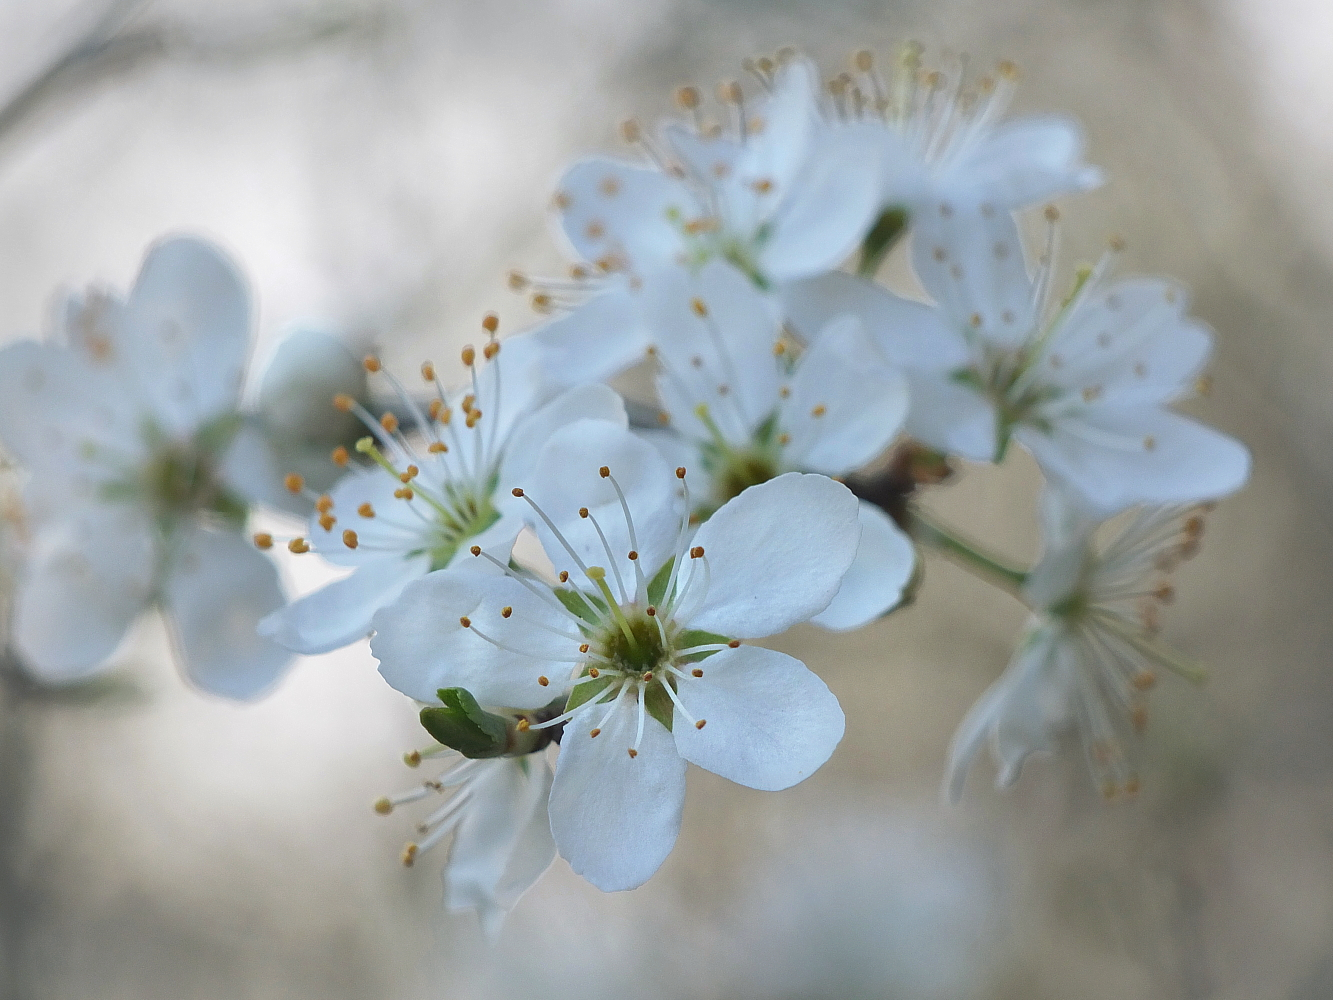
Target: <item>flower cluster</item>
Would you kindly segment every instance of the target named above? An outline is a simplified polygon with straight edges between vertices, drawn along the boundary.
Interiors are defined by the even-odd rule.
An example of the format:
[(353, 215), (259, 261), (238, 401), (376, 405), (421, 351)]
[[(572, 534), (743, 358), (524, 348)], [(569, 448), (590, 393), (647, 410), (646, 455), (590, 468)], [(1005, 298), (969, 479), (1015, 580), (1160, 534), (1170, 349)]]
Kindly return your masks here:
[[(844, 717), (835, 695), (802, 661), (753, 641), (807, 622), (832, 632), (860, 628), (906, 604), (921, 577), (918, 548), (934, 548), (1015, 594), (1033, 613), (1010, 667), (962, 722), (949, 758), (947, 789), (955, 799), (983, 742), (992, 740), (1003, 785), (1015, 781), (1024, 758), (1077, 728), (1098, 782), (1110, 798), (1136, 790), (1130, 747), (1158, 668), (1196, 672), (1155, 638), (1158, 610), (1174, 593), (1165, 576), (1198, 548), (1204, 507), (1244, 485), (1250, 462), (1244, 446), (1171, 408), (1202, 387), (1212, 336), (1188, 314), (1185, 290), (1165, 279), (1113, 277), (1117, 247), (1061, 289), (1054, 251), (1059, 211), (1045, 205), (1046, 245), (1033, 256), (1020, 213), (1100, 184), (1076, 123), (1063, 117), (1006, 118), (1018, 71), (1002, 63), (991, 76), (924, 67), (920, 48), (907, 46), (884, 73), (866, 51), (831, 82), (794, 51), (746, 62), (756, 85), (721, 84), (715, 116), (693, 86), (676, 92), (680, 116), (652, 128), (631, 121), (622, 128), (638, 159), (587, 158), (565, 172), (553, 203), (572, 260), (569, 278), (510, 277), (547, 319), (502, 341), (494, 314), (456, 367), (423, 363), (420, 382), (399, 380), (372, 352), (360, 362), (327, 335), (302, 330), (281, 345), (260, 382), (257, 409), (240, 407), (251, 312), (242, 279), (220, 250), (185, 237), (156, 244), (128, 298), (97, 291), (70, 304), (53, 341), (18, 343), (0, 352), (0, 440), (30, 474), (11, 643), (31, 669), (50, 680), (76, 679), (106, 662), (135, 616), (151, 603), (165, 612), (186, 674), (210, 691), (247, 698), (272, 685), (291, 653), (322, 654), (367, 638), (385, 681), (416, 702), (432, 745), (407, 759), (448, 762), (434, 778), (375, 804), (381, 814), (441, 795), (402, 855), (407, 865), (451, 839), (445, 879), (449, 907), (477, 910), (490, 930), (557, 854), (604, 891), (637, 887), (663, 865), (681, 828), (687, 762), (755, 789), (783, 790), (817, 771), (843, 739)], [(1002, 564), (935, 519), (921, 499), (961, 462), (1001, 463), (1015, 442), (1032, 454), (1043, 475), (1043, 558), (1030, 570)], [(318, 555), (350, 573), (287, 604), (268, 558), (275, 534), (245, 531), (254, 504), (309, 517), (285, 549)], [(881, 263), (910, 235), (910, 267), (930, 300), (908, 299), (875, 282)], [(655, 399), (625, 401), (605, 383), (637, 365), (651, 373)]]

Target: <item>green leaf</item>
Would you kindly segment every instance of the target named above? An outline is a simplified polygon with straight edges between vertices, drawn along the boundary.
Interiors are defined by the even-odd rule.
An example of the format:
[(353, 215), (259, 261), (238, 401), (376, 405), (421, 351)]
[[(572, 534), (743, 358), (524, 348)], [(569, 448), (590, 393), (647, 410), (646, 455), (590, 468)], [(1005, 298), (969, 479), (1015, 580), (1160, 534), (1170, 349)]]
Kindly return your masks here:
[(877, 271), (884, 259), (896, 244), (906, 230), (908, 221), (908, 213), (904, 207), (890, 207), (881, 214), (863, 240), (858, 270), (858, 274), (863, 277), (872, 277)]
[(663, 725), (668, 731), (672, 731), (674, 705), (670, 697), (659, 683), (653, 683), (646, 688), (644, 699), (644, 707), (647, 713)]
[(437, 691), (442, 705), (423, 708), (420, 713), (420, 721), (429, 734), (438, 742), (474, 759), (503, 756), (507, 748), (507, 724), (505, 719), (483, 710), (469, 692), (462, 688), (448, 688)]

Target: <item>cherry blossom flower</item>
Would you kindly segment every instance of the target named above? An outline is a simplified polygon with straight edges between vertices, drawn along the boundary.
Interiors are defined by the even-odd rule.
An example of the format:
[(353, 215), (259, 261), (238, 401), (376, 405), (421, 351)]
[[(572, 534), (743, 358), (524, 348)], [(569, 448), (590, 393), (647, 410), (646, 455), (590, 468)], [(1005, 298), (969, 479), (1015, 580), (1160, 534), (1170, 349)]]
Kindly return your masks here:
[[(432, 363), (422, 365), (423, 376), (436, 395), (426, 410), (371, 356), (365, 365), (391, 381), (425, 439), (414, 444), (391, 411), (377, 418), (350, 397), (338, 397), (338, 407), (361, 417), (373, 435), (355, 446), (367, 464), (343, 478), (327, 496), (316, 498), (307, 538), (297, 539), (297, 551), (309, 547), (337, 565), (354, 568), (352, 574), (293, 602), (260, 622), (260, 631), (291, 650), (307, 654), (327, 652), (366, 637), (374, 613), (395, 599), (409, 582), (455, 562), (473, 542), (506, 556), (523, 527), (526, 508), (499, 485), (526, 476), (550, 433), (571, 422), (586, 418), (604, 419), (625, 427), (624, 405), (612, 390), (602, 385), (579, 386), (550, 400), (538, 363), (540, 356), (522, 337), (501, 342), (492, 338), (480, 352), (469, 346), (461, 352), (467, 383), (447, 393)], [(337, 459), (347, 463), (350, 457), (343, 448)], [(260, 536), (260, 544), (271, 544), (270, 536)]]
[(450, 568), (416, 581), (375, 617), (372, 650), (387, 681), (411, 697), (429, 701), (441, 687), (463, 687), (484, 704), (542, 706), (562, 690), (571, 692), (563, 713), (530, 728), (564, 727), (550, 801), (551, 829), (561, 855), (590, 882), (607, 891), (633, 888), (651, 877), (671, 850), (680, 827), (687, 760), (753, 788), (776, 790), (798, 783), (823, 764), (841, 738), (845, 721), (835, 697), (798, 659), (740, 641), (772, 635), (821, 612), (834, 597), (854, 556), (860, 531), (856, 500), (846, 488), (823, 476), (788, 473), (745, 490), (693, 532), (685, 468), (672, 473), (650, 444), (606, 422), (580, 420), (551, 436), (520, 496), (531, 508), (533, 526), (559, 573), (555, 585), (475, 546), (480, 569)]
[(1106, 798), (1135, 794), (1139, 785), (1125, 748), (1131, 734), (1147, 724), (1145, 697), (1161, 667), (1199, 681), (1202, 673), (1156, 640), (1160, 606), (1175, 597), (1169, 574), (1197, 551), (1203, 531), (1202, 507), (1147, 507), (1125, 514), (1112, 526), (1113, 537), (1101, 544), (1095, 537), (1103, 526), (1095, 514), (1060, 491), (1047, 489), (1041, 505), (1046, 551), (1029, 575), (1022, 594), (1034, 611), (1015, 655), (1003, 675), (974, 705), (956, 732), (950, 751), (946, 784), (949, 797), (957, 802), (970, 766), (988, 739), (998, 766), (997, 785), (1013, 785), (1028, 754), (1057, 748), (1060, 735), (1073, 727), (1079, 731), (1092, 774)]
[(17, 585), (13, 627), (16, 650), (35, 675), (52, 683), (80, 679), (105, 663), (139, 614), (154, 604), (165, 614), (182, 668), (191, 680), (210, 692), (236, 698), (254, 697), (275, 683), (291, 655), (254, 632), (257, 621), (284, 602), (277, 575), (269, 561), (251, 548), (242, 531), (249, 503), (263, 498), (278, 477), (261, 436), (245, 423), (237, 408), (249, 351), (251, 306), (243, 278), (221, 250), (198, 239), (177, 236), (152, 245), (129, 297), (98, 289), (68, 303), (58, 339), (48, 342), (21, 341), (0, 350), (0, 441), (31, 472), (27, 508), (33, 520), (30, 554)]

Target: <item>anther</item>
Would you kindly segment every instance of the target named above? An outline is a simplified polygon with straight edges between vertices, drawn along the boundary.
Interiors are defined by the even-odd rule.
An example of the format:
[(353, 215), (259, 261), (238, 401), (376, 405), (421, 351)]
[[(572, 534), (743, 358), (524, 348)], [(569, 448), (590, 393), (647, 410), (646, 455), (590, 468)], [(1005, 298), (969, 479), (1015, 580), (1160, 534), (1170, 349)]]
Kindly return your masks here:
[(627, 751), (631, 759), (636, 758), (638, 754), (638, 751), (631, 747)]
[(356, 549), (359, 543), (357, 533), (351, 529), (345, 529), (342, 534), (343, 544), (350, 549)]
[(436, 420), (442, 423), (448, 423), (450, 411), (445, 406), (441, 400), (437, 399), (430, 401), (428, 409), (428, 415), (431, 420)]
[(735, 81), (725, 81), (718, 84), (717, 91), (717, 99), (722, 103), (730, 103), (737, 104), (741, 103), (743, 95), (742, 90), (739, 83)]
[(579, 517), (586, 519), (590, 516), (588, 508), (582, 506), (579, 510)]
[[(586, 643), (582, 643), (579, 647), (579, 653), (585, 654), (590, 650), (590, 644)], [(597, 676), (596, 668), (592, 668), (590, 673), (593, 677)]]
[(513, 610), (512, 606), (506, 606), (501, 609), (501, 614), (503, 618), (507, 619), (512, 616)]
[(1144, 670), (1135, 674), (1131, 681), (1131, 683), (1136, 690), (1143, 691), (1151, 689), (1156, 683), (1156, 676), (1150, 671)]
[(468, 429), (473, 429), (482, 417), (482, 410), (473, 407), (467, 414), (465, 424)]
[(1009, 60), (1003, 60), (997, 66), (997, 71), (1001, 76), (1010, 81), (1015, 81), (1020, 77), (1020, 72), (1017, 64)]
[(548, 677), (542, 675), (538, 677), (538, 681), (539, 685), (544, 687), (549, 686), (550, 681)]
[(593, 728), (589, 734), (591, 738), (596, 738), (601, 732), (601, 728)]
[(373, 807), (375, 812), (380, 815), (388, 815), (392, 813), (393, 809), (393, 802), (387, 797), (382, 797), (375, 802)]
[(448, 447), (444, 442), (434, 441), (429, 444), (427, 448), (428, 453), (433, 454), (442, 454), (448, 452)]
[(605, 466), (601, 466), (599, 469), (599, 474), (601, 478), (609, 478), (610, 474), (609, 467)]
[(676, 102), (683, 110), (693, 110), (699, 107), (701, 98), (698, 89), (692, 86), (684, 86), (677, 89), (675, 96)]
[(387, 432), (391, 434), (395, 432), (399, 426), (398, 418), (391, 412), (387, 411), (380, 417), (380, 426)]
[(873, 67), (873, 54), (868, 50), (859, 50), (854, 57), (854, 63), (857, 69), (862, 72), (870, 72)]
[(461, 616), (459, 620), (460, 626), (466, 629), (471, 627), (471, 621), (469, 617), (465, 616)]
[(648, 606), (646, 610), (646, 614), (650, 617), (656, 617), (656, 608), (653, 606)]
[(288, 542), (288, 550), (294, 554), (303, 554), (309, 551), (309, 545), (302, 537), (297, 537)]
[(1044, 208), (1043, 213), (1045, 218), (1048, 222), (1053, 223), (1058, 221), (1061, 216), (1057, 207), (1053, 205), (1048, 205)]
[(706, 719), (701, 719), (695, 722), (695, 728), (699, 730), (703, 729), (706, 724)]
[(419, 849), (415, 843), (408, 843), (404, 848), (401, 857), (402, 864), (406, 867), (412, 867)]
[(531, 723), (525, 718), (520, 718), (516, 724), (516, 729), (520, 732), (525, 732), (529, 730)]
[(689, 554), (692, 559), (696, 559), (701, 558), (704, 554), (704, 548), (701, 546), (693, 546), (690, 550)]
[(320, 496), (315, 505), (317, 511), (322, 514), (327, 513), (333, 509), (334, 505), (332, 498), (329, 495), (325, 494)]
[(511, 491), (512, 495), (517, 498), (521, 498), (525, 495), (523, 489), (515, 487)]
[(632, 119), (622, 122), (620, 127), (621, 135), (625, 142), (630, 143), (635, 143), (640, 140), (642, 133), (639, 123)]
[(493, 335), (498, 331), (499, 319), (497, 314), (493, 312), (489, 312), (484, 315), (481, 325), (485, 331), (489, 334)]
[(475, 362), (475, 349), (470, 345), (463, 347), (461, 354), (461, 359), (464, 366), (471, 367)]
[(703, 678), (703, 670), (699, 668), (695, 668), (691, 670), (691, 675), (696, 678)]
[(691, 309), (696, 315), (702, 318), (708, 316), (708, 310), (706, 305), (702, 299), (696, 297), (691, 300)]
[(372, 373), (380, 372), (382, 366), (380, 361), (375, 355), (367, 355), (363, 360), (363, 365), (366, 371)]
[(253, 537), (254, 544), (259, 548), (265, 550), (270, 549), (273, 544), (273, 538), (271, 534), (262, 532), (256, 533)]
[(419, 468), (414, 465), (409, 465), (405, 471), (399, 475), (399, 480), (405, 484), (408, 483), (419, 474)]
[(355, 400), (351, 396), (344, 394), (338, 394), (333, 397), (333, 404), (335, 408), (342, 412), (350, 412), (355, 404)]
[(364, 518), (371, 518), (375, 517), (375, 512), (371, 503), (368, 502), (364, 502), (358, 506), (357, 511), (360, 516)]
[(411, 501), (415, 495), (413, 490), (409, 487), (404, 486), (399, 488), (394, 491), (394, 497), (400, 499)]
[(436, 374), (433, 364), (429, 361), (422, 362), (420, 370), (423, 380), (427, 382), (435, 382)]
[(326, 532), (330, 532), (336, 523), (336, 518), (332, 514), (324, 513), (319, 516), (318, 522), (323, 530)]
[(1113, 252), (1120, 253), (1125, 251), (1126, 247), (1126, 242), (1119, 234), (1111, 236), (1108, 242), (1109, 247)]
[(284, 486), (291, 494), (300, 494), (304, 487), (304, 479), (300, 474), (293, 472), (286, 475), (284, 479)]
[(333, 463), (339, 467), (346, 467), (350, 459), (349, 453), (346, 447), (342, 445), (338, 445), (332, 451), (330, 456)]
[(558, 574), (558, 578), (561, 583), (565, 583), (569, 580), (569, 575), (568, 571), (562, 571)]
[(645, 682), (651, 682), (653, 678), (653, 674), (652, 671), (645, 671), (642, 675), (641, 679)]
[(733, 649), (738, 648), (741, 644), (740, 640), (736, 639), (732, 639), (728, 644), (729, 648)]
[(482, 551), (481, 547), (478, 545), (474, 545), (470, 547), (469, 552), (475, 557), (480, 556)]
[(827, 407), (823, 404), (818, 404), (811, 410), (811, 416), (815, 418), (821, 418), (827, 411)]
[(499, 341), (489, 341), (483, 349), (483, 355), (488, 360), (492, 359), (499, 353), (501, 345)]
[(628, 558), (632, 561), (636, 561), (638, 558), (638, 552), (634, 550), (630, 550), (628, 554)]

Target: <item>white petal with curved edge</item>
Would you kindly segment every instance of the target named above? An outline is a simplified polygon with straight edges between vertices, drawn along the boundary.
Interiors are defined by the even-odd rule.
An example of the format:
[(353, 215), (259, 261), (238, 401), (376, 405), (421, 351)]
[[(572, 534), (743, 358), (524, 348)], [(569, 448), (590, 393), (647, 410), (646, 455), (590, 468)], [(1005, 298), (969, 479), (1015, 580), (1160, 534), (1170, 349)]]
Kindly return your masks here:
[(284, 487), (285, 470), (280, 466), (278, 458), (258, 423), (247, 419), (235, 433), (221, 461), (219, 474), (226, 487), (238, 497), (251, 504), (260, 503), (280, 509), (290, 509), (290, 501), (295, 498)]
[(1099, 514), (1080, 497), (1057, 480), (1050, 480), (1044, 485), (1039, 501), (1039, 516), (1043, 549), (1040, 558), (1028, 574), (1022, 586), (1023, 599), (1033, 608), (1048, 608), (1063, 601), (1081, 584), (1090, 554), (1089, 545), (1102, 520)]
[(623, 428), (629, 426), (623, 402), (618, 394), (609, 387), (601, 384), (592, 384), (567, 390), (540, 408), (530, 413), (515, 426), (507, 441), (498, 487), (501, 500), (510, 497), (509, 491), (524, 481), (534, 468), (541, 449), (554, 432), (566, 425), (580, 419), (604, 420)]
[(740, 784), (762, 790), (781, 790), (800, 782), (820, 767), (831, 755), (843, 736), (846, 721), (836, 698), (820, 678), (793, 656), (752, 645), (715, 653), (700, 664), (704, 677), (685, 676), (679, 680), (678, 696), (687, 713), (706, 724), (701, 729), (676, 713), (672, 728), (676, 746), (683, 758)]
[(1013, 216), (1006, 210), (942, 200), (923, 208), (914, 221), (912, 250), (915, 269), (921, 283), (961, 331), (965, 324), (972, 327), (975, 335), (999, 346), (1012, 347), (1022, 343), (1032, 331), (1035, 323), (1032, 283), (1026, 268), (1022, 237)]
[(580, 258), (593, 263), (609, 255), (617, 260), (617, 270), (639, 272), (666, 264), (674, 264), (676, 255), (684, 248), (680, 230), (672, 218), (690, 220), (701, 214), (698, 206), (685, 184), (654, 169), (603, 158), (591, 158), (573, 164), (561, 179), (556, 203), (563, 233)]
[(838, 593), (826, 609), (811, 619), (813, 623), (832, 630), (846, 630), (860, 627), (887, 613), (900, 602), (903, 590), (911, 578), (916, 562), (915, 548), (905, 533), (878, 507), (863, 501), (857, 507), (861, 533), (854, 562), (843, 577)]
[[(337, 523), (327, 532), (320, 524), (318, 512), (312, 513), (307, 527), (309, 543), (322, 557), (335, 564), (354, 566), (377, 561), (390, 552), (404, 555), (433, 547), (441, 540), (436, 529), (436, 512), (420, 496), (408, 501), (394, 495), (404, 484), (376, 465), (344, 475), (330, 493)], [(449, 479), (448, 471), (435, 456), (422, 456), (420, 478), (433, 486)], [(348, 529), (356, 531), (358, 546), (353, 550), (344, 543), (343, 532)], [(368, 503), (369, 518), (358, 512)]]
[(1101, 170), (1082, 162), (1086, 142), (1081, 126), (1073, 119), (1060, 116), (1033, 116), (1002, 122), (980, 139), (964, 158), (940, 178), (940, 188), (967, 191), (980, 201), (988, 202), (1000, 209), (1017, 209), (1062, 195), (1091, 190), (1104, 182)]
[(954, 381), (947, 376), (908, 372), (908, 380), (911, 403), (906, 423), (907, 435), (938, 450), (976, 461), (990, 462), (994, 460), (997, 442), (995, 410), (989, 401), (971, 387)]
[(897, 296), (873, 282), (840, 271), (786, 284), (781, 290), (784, 313), (787, 320), (808, 343), (813, 343), (830, 322), (840, 316), (850, 314), (860, 319), (867, 333), (890, 364), (901, 368), (932, 372), (949, 372), (970, 364), (971, 356), (960, 330), (939, 308)]
[(1020, 425), (1014, 437), (1031, 450), (1044, 472), (1080, 494), (1089, 506), (1105, 515), (1138, 503), (1171, 504), (1217, 499), (1238, 490), (1248, 478), (1251, 458), (1244, 445), (1222, 433), (1186, 417), (1164, 410), (1126, 410), (1089, 406), (1079, 414), (1058, 422), (1051, 433)]
[(772, 233), (760, 252), (760, 270), (771, 282), (780, 282), (809, 276), (838, 267), (855, 250), (878, 214), (881, 196), (880, 161), (882, 141), (875, 126), (851, 125), (821, 126), (811, 146), (811, 154), (778, 211), (771, 217)]
[(904, 376), (888, 364), (870, 342), (858, 318), (846, 315), (831, 322), (801, 357), (790, 383), (790, 394), (781, 402), (781, 428), (791, 436), (783, 454), (789, 465), (829, 475), (841, 475), (861, 467), (880, 454), (897, 435), (908, 412), (908, 389)]
[[(579, 420), (557, 431), (544, 446), (528, 483), (522, 484), (528, 496), (552, 521), (562, 536), (587, 566), (601, 566), (607, 570), (607, 582), (615, 591), (617, 571), (628, 589), (634, 588), (635, 568), (627, 555), (636, 544), (641, 568), (648, 575), (672, 554), (680, 522), (676, 499), (676, 478), (652, 446), (623, 427), (601, 420)], [(530, 507), (528, 519), (556, 567), (580, 575), (563, 544)], [(634, 528), (634, 542), (612, 480), (600, 476), (600, 467), (606, 467), (625, 494)], [(607, 538), (610, 554), (597, 533), (594, 518)], [(580, 508), (588, 508), (591, 517), (581, 518)]]
[(756, 638), (775, 634), (824, 610), (838, 591), (843, 576), (853, 562), (861, 530), (858, 515), (858, 501), (845, 486), (819, 475), (788, 473), (747, 489), (718, 510), (696, 533), (693, 544), (704, 548), (704, 557), (681, 571), (687, 582), (704, 570), (695, 564), (706, 561), (710, 582), (700, 610), (687, 620), (691, 627), (739, 638)]
[(15, 647), (28, 669), (43, 681), (58, 683), (76, 680), (95, 671), (116, 649), (129, 626), (150, 602), (155, 582), (156, 546), (153, 526), (133, 508), (125, 507), (87, 507), (46, 526), (32, 542), (31, 555), (16, 588), (13, 626)]
[(235, 699), (254, 699), (272, 687), (292, 661), (292, 653), (257, 632), (258, 622), (285, 603), (275, 566), (240, 533), (195, 529), (181, 532), (162, 590), (164, 611), (181, 669), (192, 682), (208, 692)]
[(340, 337), (321, 329), (300, 326), (284, 330), (281, 338), (268, 354), (259, 383), (257, 406), (266, 427), (280, 437), (311, 440), (331, 449), (334, 445), (354, 438), (361, 426), (354, 415), (330, 409), (330, 402), (339, 392), (357, 399), (368, 399), (367, 371), (349, 344)]
[(645, 289), (644, 304), (652, 323), (661, 370), (657, 378), (658, 389), (675, 430), (703, 440), (712, 436), (694, 410), (703, 403), (728, 441), (747, 444), (754, 429), (772, 413), (778, 402), (781, 379), (772, 349), (780, 338), (780, 321), (773, 301), (732, 265), (715, 259), (695, 273), (682, 269)]
[(370, 635), (372, 617), (379, 609), (393, 602), (408, 583), (425, 575), (429, 570), (430, 558), (424, 555), (411, 558), (381, 554), (380, 558), (362, 564), (347, 578), (333, 582), (295, 601), (262, 619), (258, 626), (259, 634), (269, 637), (285, 648), (306, 655), (321, 654), (350, 644)]
[(444, 874), (445, 904), (451, 911), (476, 910), (489, 936), (494, 937), (505, 914), (548, 867), (556, 855), (547, 809), (552, 774), (544, 754), (532, 754), (522, 757), (477, 761), (478, 773), (467, 782), (468, 802), (455, 834)]
[(686, 762), (679, 755), (670, 732), (650, 716), (646, 716), (636, 757), (627, 754), (635, 743), (638, 718), (638, 703), (624, 696), (594, 739), (589, 733), (608, 711), (607, 706), (590, 705), (566, 724), (550, 797), (550, 825), (557, 847), (572, 869), (604, 892), (636, 888), (655, 873), (670, 852), (678, 836), (684, 803)]
[(550, 383), (557, 388), (566, 388), (610, 378), (644, 360), (652, 338), (642, 307), (643, 287), (652, 287), (653, 279), (650, 275), (639, 288), (631, 288), (627, 278), (617, 275), (610, 278), (606, 287), (568, 312), (551, 320), (527, 334), (543, 352), (543, 372)]
[[(380, 661), (380, 673), (394, 688), (420, 701), (435, 702), (439, 688), (464, 687), (482, 704), (527, 707), (545, 706), (559, 690), (570, 673), (579, 639), (560, 636), (554, 630), (576, 635), (571, 616), (560, 610), (555, 600), (537, 596), (515, 580), (478, 564), (434, 572), (408, 584), (395, 602), (381, 609), (372, 619), (371, 653)], [(506, 645), (503, 649), (476, 632)], [(462, 625), (464, 616), (471, 622), (471, 629)], [(539, 683), (544, 675), (552, 686)], [(507, 619), (501, 611), (513, 608)]]
[(251, 316), (249, 294), (244, 278), (232, 260), (217, 246), (195, 237), (170, 237), (150, 247), (123, 314), (123, 326), (113, 348), (127, 352), (119, 370), (134, 378), (141, 399), (147, 402), (164, 429), (170, 433), (186, 433), (210, 419), (236, 409), (248, 357)]

